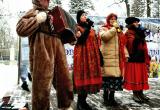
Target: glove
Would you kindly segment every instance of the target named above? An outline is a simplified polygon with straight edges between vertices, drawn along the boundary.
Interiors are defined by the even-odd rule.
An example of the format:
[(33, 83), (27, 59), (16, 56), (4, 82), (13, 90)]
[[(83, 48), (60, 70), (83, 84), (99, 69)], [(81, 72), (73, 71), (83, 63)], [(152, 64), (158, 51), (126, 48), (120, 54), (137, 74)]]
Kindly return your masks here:
[(118, 28), (119, 28), (119, 24), (116, 22), (114, 22), (113, 25), (113, 27)]
[(93, 26), (93, 22), (94, 23), (92, 20), (88, 19), (87, 20), (89, 26)]
[(81, 35), (81, 32), (79, 30), (76, 34), (76, 36), (78, 39)]
[(115, 27), (118, 33), (122, 32), (122, 31), (118, 23), (116, 21), (113, 23), (113, 27)]
[(47, 18), (47, 14), (45, 12), (41, 12), (37, 14), (36, 17), (38, 23), (40, 23), (45, 22)]

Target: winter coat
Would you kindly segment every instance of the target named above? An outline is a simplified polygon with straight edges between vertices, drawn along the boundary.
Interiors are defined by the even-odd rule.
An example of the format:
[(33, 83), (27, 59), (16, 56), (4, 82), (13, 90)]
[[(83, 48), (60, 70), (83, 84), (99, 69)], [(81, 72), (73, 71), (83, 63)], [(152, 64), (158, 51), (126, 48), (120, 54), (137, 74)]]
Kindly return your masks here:
[(101, 73), (100, 60), (100, 56), (98, 42), (96, 37), (95, 30), (90, 27), (86, 26), (83, 26), (78, 24), (77, 26), (77, 30), (78, 30), (82, 33), (80, 37), (79, 37), (77, 42), (74, 48), (74, 88), (77, 93), (82, 93), (80, 92), (84, 91), (88, 93), (94, 93), (99, 92), (100, 88), (101, 90), (102, 80)]
[[(129, 53), (129, 57), (130, 56), (128, 60), (128, 62), (132, 62), (145, 63), (148, 65), (150, 64), (150, 60), (149, 58), (147, 45), (144, 38), (140, 39), (142, 38), (136, 38), (136, 32), (134, 30), (130, 29), (128, 29), (125, 34), (126, 36), (127, 41), (126, 44), (127, 49)], [(141, 36), (140, 34), (139, 36)]]
[[(115, 27), (111, 27), (109, 30), (107, 27), (102, 27), (100, 30), (99, 34), (101, 38), (101, 47), (100, 47), (103, 57), (104, 61), (103, 72), (102, 72), (104, 77), (118, 77), (122, 76), (122, 75), (124, 71), (124, 70), (125, 69), (121, 70), (120, 65), (123, 65), (122, 67), (124, 67), (124, 66), (124, 62), (120, 62), (120, 60), (122, 56), (120, 56), (120, 47), (119, 42), (120, 42), (117, 31)], [(129, 57), (128, 56), (128, 54), (126, 48), (124, 47), (122, 51), (124, 51), (121, 53), (125, 54), (124, 57)], [(123, 61), (125, 61), (125, 60), (123, 57)]]

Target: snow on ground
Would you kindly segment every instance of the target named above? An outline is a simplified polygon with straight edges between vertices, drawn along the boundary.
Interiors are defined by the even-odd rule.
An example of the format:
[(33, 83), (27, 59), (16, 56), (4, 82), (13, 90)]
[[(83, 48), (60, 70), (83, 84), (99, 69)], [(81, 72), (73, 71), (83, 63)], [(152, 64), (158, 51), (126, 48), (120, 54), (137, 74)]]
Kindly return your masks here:
[[(146, 91), (144, 91), (145, 94), (150, 97), (150, 101), (142, 104), (136, 103), (132, 98), (132, 91), (122, 90), (124, 91), (117, 91), (115, 95), (116, 101), (120, 104), (116, 107), (105, 107), (103, 103), (103, 93), (102, 89), (99, 93), (96, 94), (88, 95), (87, 102), (94, 108), (93, 110), (134, 110), (160, 110), (160, 79), (156, 78), (149, 78), (150, 89)], [(24, 103), (25, 102), (27, 102), (29, 103), (29, 107), (31, 107), (31, 93), (26, 92), (21, 89), (20, 85), (17, 85), (18, 75), (18, 69), (17, 65), (6, 65), (0, 64), (0, 99), (7, 93), (5, 92), (9, 93), (9, 94), (11, 97), (15, 95), (16, 98), (20, 98), (21, 99), (16, 99), (16, 101), (18, 100), (21, 104), (21, 101), (25, 99)], [(52, 87), (51, 94), (51, 106), (52, 110), (57, 110), (56, 99), (56, 93)], [(76, 106), (77, 100), (77, 96), (76, 93), (74, 97), (73, 108), (77, 107)]]
[(4, 96), (6, 92), (11, 91), (12, 91), (15, 86), (16, 84), (17, 86), (18, 80), (18, 69), (17, 65), (8, 65), (0, 64), (0, 99)]

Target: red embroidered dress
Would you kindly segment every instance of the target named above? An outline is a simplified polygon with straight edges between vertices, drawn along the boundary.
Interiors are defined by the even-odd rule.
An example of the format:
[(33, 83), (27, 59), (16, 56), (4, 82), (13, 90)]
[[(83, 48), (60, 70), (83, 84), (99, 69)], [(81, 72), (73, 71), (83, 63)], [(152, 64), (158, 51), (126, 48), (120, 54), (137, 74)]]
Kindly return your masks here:
[[(76, 92), (86, 91), (86, 92), (90, 93), (94, 93), (99, 91), (101, 87), (102, 82), (101, 71), (100, 62), (99, 49), (98, 42), (95, 33), (96, 32), (92, 29), (91, 28), (86, 41), (82, 43), (84, 44), (76, 44), (74, 48), (74, 88)], [(80, 26), (78, 26), (78, 27), (82, 34), (84, 32), (84, 28)]]
[[(138, 50), (144, 51), (144, 56), (142, 57), (139, 58), (141, 59), (136, 58), (132, 61), (128, 61), (126, 64), (126, 67), (124, 77), (124, 88), (128, 90), (145, 90), (149, 89), (148, 80), (147, 65), (149, 65), (150, 62), (149, 59), (147, 46), (145, 41), (144, 44), (139, 44), (138, 46)], [(135, 38), (135, 33), (136, 35), (135, 31), (132, 30), (128, 30), (126, 33), (127, 41), (126, 46), (130, 54), (130, 58), (133, 52), (136, 52), (134, 51), (133, 51), (135, 47), (133, 46), (133, 42)], [(140, 61), (143, 59), (144, 59), (144, 61)]]

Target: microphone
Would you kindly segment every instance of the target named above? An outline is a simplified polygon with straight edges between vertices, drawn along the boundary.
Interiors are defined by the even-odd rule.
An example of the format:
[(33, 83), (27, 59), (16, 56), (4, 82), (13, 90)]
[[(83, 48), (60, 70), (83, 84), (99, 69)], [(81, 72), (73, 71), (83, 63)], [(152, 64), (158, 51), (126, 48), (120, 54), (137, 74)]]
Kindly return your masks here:
[(116, 29), (118, 33), (122, 32), (122, 29), (119, 27), (116, 28)]
[(118, 23), (117, 22), (116, 20), (113, 24), (113, 25), (116, 29), (118, 33), (122, 32), (122, 30)]
[(93, 26), (94, 22), (88, 18), (86, 20), (89, 26), (95, 27)]

